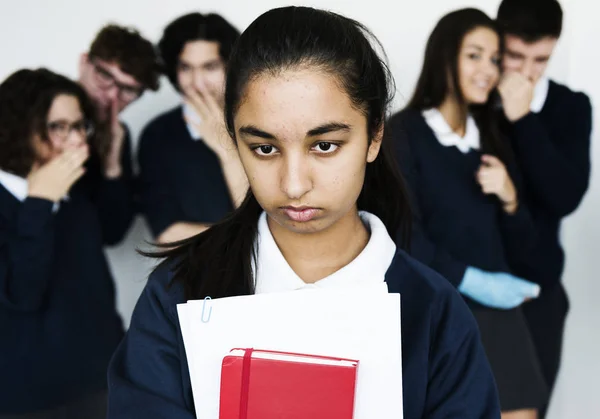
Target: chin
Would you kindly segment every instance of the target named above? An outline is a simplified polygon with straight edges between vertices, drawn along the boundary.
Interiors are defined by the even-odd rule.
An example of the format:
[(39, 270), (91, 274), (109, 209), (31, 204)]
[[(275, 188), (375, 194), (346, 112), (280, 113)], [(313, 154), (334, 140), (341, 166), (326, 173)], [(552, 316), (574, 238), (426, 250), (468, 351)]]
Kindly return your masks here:
[(488, 101), (489, 95), (482, 96), (480, 95), (476, 95), (478, 96), (473, 96), (468, 98), (467, 101), (469, 104), (476, 105), (482, 105), (486, 103)]
[(313, 234), (327, 229), (330, 225), (330, 223), (326, 217), (320, 217), (304, 222), (295, 221), (289, 218), (284, 214), (277, 212), (275, 214), (268, 212), (269, 217), (282, 228), (296, 234)]

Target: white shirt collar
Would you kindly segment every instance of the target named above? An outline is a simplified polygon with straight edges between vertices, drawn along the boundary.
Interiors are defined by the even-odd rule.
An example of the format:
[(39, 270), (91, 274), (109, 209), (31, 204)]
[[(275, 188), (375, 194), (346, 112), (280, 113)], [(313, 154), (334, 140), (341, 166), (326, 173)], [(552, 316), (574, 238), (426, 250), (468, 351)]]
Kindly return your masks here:
[[(27, 198), (28, 194), (28, 183), (26, 179), (8, 172), (4, 171), (0, 169), (0, 183), (6, 189), (17, 199), (22, 202)], [(59, 208), (59, 203), (54, 203), (53, 208), (53, 212), (57, 212)], [(69, 197), (65, 196), (66, 197), (62, 199), (67, 199)]]
[[(196, 112), (191, 105), (186, 102), (184, 102), (182, 106), (183, 112), (184, 117), (194, 122), (199, 123), (201, 122), (200, 116)], [(201, 140), (201, 136), (198, 132), (194, 126), (186, 121), (186, 126), (191, 137), (195, 141)]]
[(535, 113), (539, 113), (543, 108), (547, 98), (549, 89), (550, 81), (548, 77), (541, 77), (538, 81), (534, 89), (533, 98), (530, 105), (530, 110)]
[(357, 286), (375, 284), (384, 282), (386, 273), (396, 253), (396, 245), (389, 235), (383, 222), (375, 215), (365, 212), (359, 212), (360, 217), (370, 231), (370, 238), (368, 243), (361, 253), (350, 263), (332, 274), (312, 284), (305, 283), (290, 267), (277, 245), (270, 231), (267, 221), (267, 216), (264, 211), (258, 221), (258, 235), (255, 241), (257, 249), (257, 264), (253, 266), (256, 293), (279, 292), (296, 290), (306, 288), (324, 288)]
[(0, 170), (0, 183), (16, 198), (21, 202), (25, 200), (27, 196), (28, 192), (28, 184), (27, 180), (23, 178), (8, 172)]
[(440, 144), (447, 147), (455, 146), (463, 153), (468, 153), (471, 149), (478, 150), (480, 147), (480, 133), (476, 123), (472, 115), (468, 115), (467, 120), (465, 136), (462, 137), (453, 131), (444, 118), (440, 111), (436, 107), (422, 112), (422, 115), (429, 126), (432, 129)]

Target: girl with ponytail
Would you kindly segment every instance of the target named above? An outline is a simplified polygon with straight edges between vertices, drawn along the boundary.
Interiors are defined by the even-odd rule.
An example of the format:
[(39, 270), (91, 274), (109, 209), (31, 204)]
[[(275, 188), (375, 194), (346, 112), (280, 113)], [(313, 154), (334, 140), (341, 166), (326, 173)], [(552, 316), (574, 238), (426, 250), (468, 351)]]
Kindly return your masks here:
[(401, 294), (404, 379), (404, 414), (406, 418), (495, 418), (500, 416), (494, 382), (481, 345), (475, 321), (459, 295), (446, 280), (408, 256), (403, 250), (411, 217), (406, 188), (396, 167), (393, 150), (384, 138), (384, 126), (393, 91), (390, 72), (374, 46), (374, 38), (362, 24), (334, 13), (303, 7), (288, 7), (271, 10), (257, 18), (241, 36), (232, 53), (228, 67), (225, 98), (225, 120), (232, 141), (238, 152), (251, 187), (243, 204), (227, 218), (205, 231), (153, 255), (164, 259), (153, 272), (135, 310), (129, 332), (114, 357), (109, 373), (110, 389), (110, 418), (195, 418), (189, 374), (175, 305), (191, 299), (214, 298), (278, 291), (290, 291), (306, 287), (338, 288), (386, 281), (390, 292)]

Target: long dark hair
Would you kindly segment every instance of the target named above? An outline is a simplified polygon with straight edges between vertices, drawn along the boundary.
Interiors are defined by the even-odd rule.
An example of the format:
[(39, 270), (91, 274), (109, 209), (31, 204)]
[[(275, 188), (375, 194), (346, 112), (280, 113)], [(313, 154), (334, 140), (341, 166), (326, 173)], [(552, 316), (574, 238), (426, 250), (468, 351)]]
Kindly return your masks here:
[[(76, 96), (85, 119), (93, 122), (94, 111), (82, 88), (75, 82), (63, 76), (44, 68), (38, 69), (23, 69), (16, 71), (0, 84), (0, 151), (0, 169), (22, 177), (27, 176), (36, 158), (32, 140), (35, 135), (39, 135), (42, 140), (49, 141), (47, 129), (47, 117), (55, 98), (60, 95)], [(93, 142), (93, 137), (87, 140)]]
[[(360, 23), (333, 13), (306, 7), (286, 7), (271, 10), (258, 17), (241, 36), (232, 53), (228, 68), (225, 99), (225, 114), (227, 127), (232, 138), (235, 139), (234, 118), (248, 84), (254, 78), (265, 73), (275, 74), (301, 66), (314, 67), (336, 76), (355, 106), (363, 111), (367, 119), (369, 142), (383, 129), (393, 95), (393, 83), (389, 70), (370, 42), (373, 35)], [(238, 209), (203, 233), (174, 244), (174, 248), (153, 254), (154, 257), (166, 257), (165, 262), (174, 273), (173, 280), (183, 283), (187, 299), (243, 295), (255, 292), (251, 259), (256, 257), (254, 246), (258, 219), (262, 209), (250, 190)], [(378, 157), (367, 166), (364, 185), (357, 202), (358, 208), (375, 214), (383, 221), (392, 237), (402, 236), (400, 247), (408, 242), (411, 217), (407, 192), (394, 160), (391, 144), (384, 140)]]
[[(502, 53), (503, 43), (495, 22), (482, 11), (472, 8), (467, 8), (452, 12), (442, 17), (435, 27), (428, 40), (426, 47), (424, 61), (415, 91), (407, 107), (421, 111), (427, 109), (439, 107), (444, 101), (451, 90), (454, 94), (460, 107), (466, 104), (460, 88), (458, 69), (458, 59), (462, 43), (466, 35), (477, 28), (488, 28), (494, 31), (499, 35), (500, 43), (500, 54)], [(494, 90), (490, 95), (487, 102), (481, 105), (472, 105), (468, 107), (476, 122), (481, 133), (482, 151), (488, 153), (496, 155), (503, 160), (507, 159), (510, 154), (505, 143), (502, 138), (498, 124), (499, 114), (497, 107), (499, 100), (498, 93)]]

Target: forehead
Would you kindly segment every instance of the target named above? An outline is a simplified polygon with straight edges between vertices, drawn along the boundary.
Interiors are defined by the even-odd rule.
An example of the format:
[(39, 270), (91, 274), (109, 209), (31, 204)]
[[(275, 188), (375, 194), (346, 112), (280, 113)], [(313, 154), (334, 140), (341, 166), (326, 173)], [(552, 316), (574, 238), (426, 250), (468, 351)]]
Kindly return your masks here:
[(82, 118), (82, 113), (78, 99), (75, 96), (62, 94), (55, 97), (48, 113), (48, 120), (70, 120)]
[(518, 52), (524, 55), (533, 56), (542, 55), (546, 56), (551, 54), (556, 44), (557, 38), (547, 37), (531, 43), (526, 42), (520, 38), (514, 35), (507, 34), (504, 38), (506, 49), (511, 51)]
[(129, 74), (122, 71), (118, 63), (116, 62), (107, 61), (102, 59), (96, 58), (95, 60), (102, 68), (110, 73), (118, 82), (129, 85), (134, 86), (140, 87), (141, 85), (133, 76)]
[(463, 47), (471, 46), (475, 46), (483, 48), (490, 48), (497, 49), (499, 45), (499, 37), (496, 32), (489, 28), (483, 27), (479, 27), (474, 29), (467, 33), (463, 39)]
[(220, 59), (219, 50), (220, 46), (219, 42), (200, 40), (187, 42), (184, 46), (179, 57), (181, 61), (185, 61), (187, 63), (200, 63)]
[(236, 129), (245, 124), (252, 124), (277, 136), (298, 135), (324, 123), (336, 122), (345, 123), (352, 126), (366, 125), (366, 118), (362, 112), (353, 106), (347, 94), (342, 89), (336, 78), (320, 70), (303, 69), (284, 71), (275, 75), (262, 75), (253, 79), (249, 82), (241, 100), (240, 105), (234, 119)]

